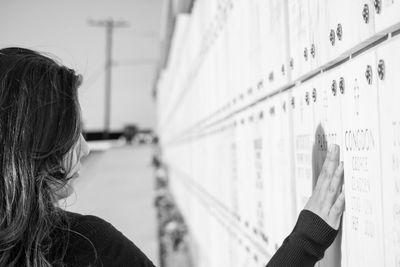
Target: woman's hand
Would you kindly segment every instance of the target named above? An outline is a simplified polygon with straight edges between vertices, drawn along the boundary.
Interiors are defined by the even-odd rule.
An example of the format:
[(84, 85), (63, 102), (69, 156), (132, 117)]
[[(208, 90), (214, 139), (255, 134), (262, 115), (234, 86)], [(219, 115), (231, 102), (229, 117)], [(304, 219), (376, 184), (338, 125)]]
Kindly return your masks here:
[(319, 175), (317, 183), (312, 195), (304, 208), (316, 214), (320, 217), (333, 228), (337, 230), (339, 227), (342, 214), (344, 210), (345, 202), (344, 192), (341, 190), (343, 182), (343, 162), (339, 163), (340, 149), (338, 145), (331, 145), (331, 146), (328, 152), (320, 174)]

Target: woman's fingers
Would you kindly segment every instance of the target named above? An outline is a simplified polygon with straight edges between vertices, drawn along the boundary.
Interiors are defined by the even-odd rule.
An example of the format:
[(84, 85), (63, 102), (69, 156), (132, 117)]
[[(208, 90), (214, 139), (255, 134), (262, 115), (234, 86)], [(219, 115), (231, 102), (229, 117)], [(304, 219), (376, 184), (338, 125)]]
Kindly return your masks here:
[(339, 228), (341, 216), (344, 210), (345, 206), (345, 197), (344, 192), (341, 192), (335, 202), (330, 211), (328, 215), (328, 220), (329, 220), (328, 224), (330, 224), (334, 229), (338, 229)]
[(344, 169), (343, 162), (341, 162), (338, 167), (337, 167), (328, 187), (327, 188), (325, 194), (325, 198), (324, 209), (328, 211), (329, 212), (332, 206), (335, 202), (339, 193), (340, 193), (340, 189), (342, 188), (343, 182), (343, 175)]
[(325, 191), (329, 185), (330, 181), (339, 162), (340, 148), (338, 145), (332, 144), (328, 152), (322, 168), (317, 181), (316, 190), (319, 191)]
[(338, 167), (340, 149), (338, 145), (332, 145), (330, 150), (327, 155), (322, 169), (318, 179), (316, 187), (305, 208), (313, 212), (318, 215), (333, 228), (338, 229), (340, 223), (340, 219), (344, 209), (344, 194), (341, 190), (343, 183), (343, 179), (344, 167), (342, 162)]

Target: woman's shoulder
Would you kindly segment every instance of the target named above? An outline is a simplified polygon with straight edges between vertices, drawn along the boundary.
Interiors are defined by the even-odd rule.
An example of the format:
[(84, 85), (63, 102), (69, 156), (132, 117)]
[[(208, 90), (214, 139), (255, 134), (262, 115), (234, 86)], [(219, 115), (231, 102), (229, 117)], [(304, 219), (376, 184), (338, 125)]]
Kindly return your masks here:
[(66, 211), (65, 213), (70, 225), (69, 234), (69, 239), (65, 261), (73, 266), (82, 266), (82, 264), (92, 264), (96, 266), (154, 266), (153, 264), (139, 248), (112, 225), (112, 224), (101, 218), (93, 215), (85, 215)]
[(114, 227), (110, 224), (110, 223), (103, 219), (97, 216), (93, 215), (86, 215), (78, 213), (68, 211), (64, 211), (65, 214), (69, 222), (71, 229), (71, 230), (75, 230), (89, 232), (95, 232), (100, 230), (105, 230), (104, 228)]

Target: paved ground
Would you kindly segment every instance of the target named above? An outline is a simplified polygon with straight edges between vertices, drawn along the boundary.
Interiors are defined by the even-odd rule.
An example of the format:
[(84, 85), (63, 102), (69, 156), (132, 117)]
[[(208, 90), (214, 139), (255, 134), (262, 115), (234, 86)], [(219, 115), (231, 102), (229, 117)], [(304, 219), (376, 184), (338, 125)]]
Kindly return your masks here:
[(68, 210), (84, 214), (91, 214), (96, 215), (110, 222), (119, 230), (136, 244), (153, 262), (157, 267), (159, 262), (158, 255), (157, 224), (155, 210), (153, 206), (153, 174), (150, 165), (150, 160), (153, 149), (149, 146), (122, 146), (124, 147), (113, 148), (104, 152), (96, 152), (91, 154), (85, 163), (81, 171), (80, 176), (75, 183), (75, 194), (68, 198), (64, 204)]

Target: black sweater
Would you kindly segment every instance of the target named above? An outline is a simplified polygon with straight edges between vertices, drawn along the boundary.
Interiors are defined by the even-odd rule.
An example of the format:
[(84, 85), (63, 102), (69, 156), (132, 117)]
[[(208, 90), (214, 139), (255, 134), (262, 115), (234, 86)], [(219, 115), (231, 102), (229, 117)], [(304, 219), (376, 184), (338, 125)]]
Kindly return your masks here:
[(337, 235), (338, 231), (329, 226), (322, 218), (308, 210), (303, 210), (300, 214), (296, 224), (292, 232), (284, 241), (282, 245), (273, 256), (266, 266), (269, 267), (290, 267), (294, 266), (299, 267), (313, 267), (317, 261), (323, 258), (325, 250), (331, 245)]
[(106, 267), (154, 267), (154, 265), (138, 247), (108, 222), (98, 217), (90, 215), (83, 215), (71, 212), (67, 212), (70, 223), (71, 231), (69, 231), (69, 245), (63, 262), (69, 267), (87, 266)]
[[(154, 267), (154, 265), (138, 247), (117, 230), (109, 223), (95, 216), (76, 214), (78, 213), (66, 212), (71, 222), (71, 230), (69, 236), (69, 243), (64, 262), (68, 266), (105, 266), (122, 267), (126, 266), (135, 267)], [(283, 244), (268, 263), (266, 267), (271, 267), (300, 266), (305, 267), (312, 266), (323, 257), (325, 251), (335, 239), (337, 232), (327, 224), (318, 216), (307, 210), (303, 210), (300, 214), (295, 227), (291, 234), (284, 240)]]

